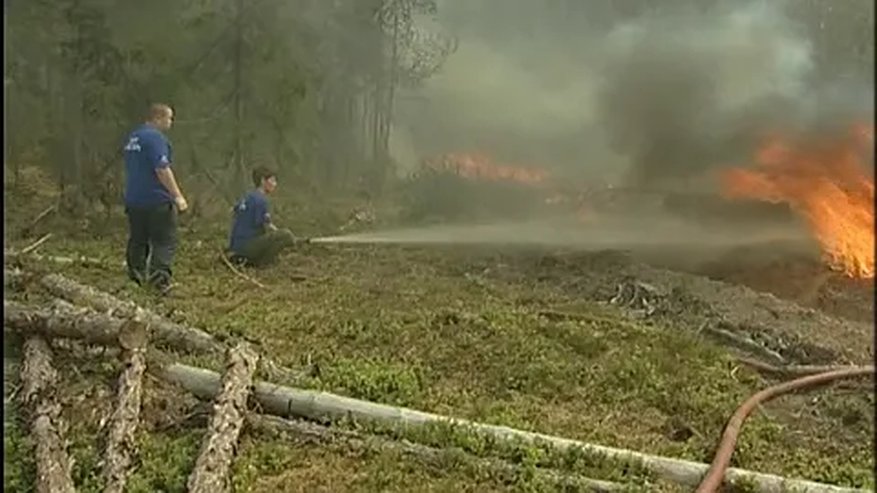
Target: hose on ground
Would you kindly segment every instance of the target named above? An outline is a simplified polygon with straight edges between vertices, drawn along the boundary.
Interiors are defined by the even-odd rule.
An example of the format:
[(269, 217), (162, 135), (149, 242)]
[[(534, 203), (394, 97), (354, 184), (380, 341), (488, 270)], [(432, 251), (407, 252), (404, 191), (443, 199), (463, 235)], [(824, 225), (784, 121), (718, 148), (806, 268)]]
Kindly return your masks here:
[(873, 376), (875, 372), (875, 366), (866, 367), (850, 367), (807, 376), (779, 384), (760, 391), (753, 395), (740, 406), (729, 420), (723, 433), (722, 438), (710, 467), (696, 492), (701, 493), (715, 493), (722, 484), (725, 473), (730, 463), (739, 433), (745, 420), (756, 406), (788, 392), (829, 383), (836, 380), (860, 377), (869, 375)]

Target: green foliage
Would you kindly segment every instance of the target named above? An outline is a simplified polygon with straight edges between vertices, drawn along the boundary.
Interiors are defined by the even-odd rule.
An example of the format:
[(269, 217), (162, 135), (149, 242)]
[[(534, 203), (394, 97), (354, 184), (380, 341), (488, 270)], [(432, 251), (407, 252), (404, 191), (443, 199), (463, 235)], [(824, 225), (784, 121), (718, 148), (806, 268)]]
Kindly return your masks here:
[(334, 362), (321, 369), (319, 381), (320, 385), (330, 391), (340, 392), (357, 398), (404, 406), (409, 406), (417, 402), (422, 392), (422, 377), (417, 370), (401, 365), (388, 362), (366, 360), (343, 360)]
[(186, 491), (186, 480), (195, 463), (203, 430), (193, 430), (173, 435), (152, 434), (142, 434), (139, 446), (140, 464), (128, 481), (126, 491), (141, 493), (160, 491), (170, 493)]
[[(184, 187), (193, 196), (217, 193), (193, 183), (205, 177), (226, 196), (235, 196), (246, 186), (245, 169), (257, 164), (270, 164), (295, 181), (293, 187), (343, 186), (375, 171), (375, 162), (387, 163), (385, 149), (393, 96), (385, 83), (396, 74), (418, 73), (419, 81), (431, 75), (450, 52), (430, 48), (436, 41), (408, 40), (405, 58), (384, 50), (389, 37), (376, 14), (380, 2), (342, 1), (329, 8), (325, 2), (255, 2), (184, 0), (176, 2), (161, 0), (137, 8), (138, 15), (131, 15), (131, 3), (100, 0), (65, 0), (59, 3), (37, 1), (12, 3), (7, 9), (10, 44), (19, 48), (9, 52), (7, 83), (11, 115), (17, 123), (11, 130), (7, 154), (15, 169), (29, 158), (54, 171), (62, 187), (86, 200), (112, 204), (119, 203), (120, 164), (119, 143), (126, 131), (143, 119), (148, 102), (167, 101), (177, 109), (177, 121), (171, 135)], [(436, 12), (418, 2), (403, 2), (390, 11), (399, 11)], [(97, 181), (101, 194), (83, 193)], [(415, 29), (408, 14), (407, 30)]]
[[(34, 491), (34, 483), (36, 476), (36, 468), (34, 458), (34, 446), (29, 435), (21, 426), (21, 416), (17, 409), (17, 405), (13, 398), (4, 403), (4, 470), (3, 487), (4, 491), (19, 493), (28, 493)], [(4, 389), (4, 397), (6, 397), (6, 389)]]

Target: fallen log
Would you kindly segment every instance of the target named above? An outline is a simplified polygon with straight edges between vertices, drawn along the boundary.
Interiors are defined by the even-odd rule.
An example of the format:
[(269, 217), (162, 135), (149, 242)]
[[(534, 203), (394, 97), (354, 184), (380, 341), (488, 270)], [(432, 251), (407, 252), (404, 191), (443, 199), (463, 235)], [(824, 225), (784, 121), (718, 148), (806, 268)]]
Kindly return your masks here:
[[(291, 388), (257, 381), (255, 385), (254, 398), (264, 412), (283, 417), (301, 417), (315, 420), (352, 418), (401, 427), (440, 423), (461, 426), (503, 442), (521, 442), (552, 447), (562, 452), (577, 449), (584, 453), (598, 455), (621, 462), (637, 463), (652, 471), (661, 479), (688, 487), (696, 487), (708, 469), (708, 464), (650, 455), (639, 452), (598, 445), (500, 426), (485, 424), (398, 407), (364, 401), (323, 392)], [(729, 468), (724, 476), (727, 483), (744, 482), (755, 486), (755, 492), (779, 493), (791, 490), (806, 493), (853, 492), (861, 490), (733, 468)], [(202, 399), (212, 399), (219, 390), (220, 378), (216, 372), (180, 364), (171, 364), (152, 368), (158, 377), (178, 385)]]
[[(99, 311), (122, 317), (129, 317), (138, 309), (144, 310), (144, 319), (151, 327), (154, 342), (176, 350), (183, 349), (193, 352), (198, 352), (216, 355), (222, 354), (226, 346), (206, 332), (170, 321), (145, 308), (141, 308), (129, 301), (123, 301), (107, 293), (57, 274), (51, 274), (42, 278), (40, 282), (50, 293), (74, 303), (89, 306)], [(299, 380), (304, 372), (279, 365), (263, 357), (262, 369), (272, 380)]]
[[(343, 442), (346, 448), (356, 451), (392, 451), (431, 464), (442, 465), (444, 459), (450, 455), (462, 456), (480, 469), (491, 470), (514, 477), (522, 472), (521, 467), (500, 459), (473, 456), (459, 449), (440, 449), (404, 440), (399, 441), (375, 436), (366, 437), (354, 431), (328, 427), (315, 423), (250, 413), (246, 420), (248, 427), (258, 432), (268, 434), (292, 435), (314, 443), (325, 444)], [(578, 491), (607, 492), (626, 491), (625, 486), (614, 482), (593, 479), (571, 474), (563, 474), (549, 469), (539, 468), (532, 472), (541, 479), (561, 487)]]
[[(596, 454), (624, 462), (636, 462), (651, 470), (662, 479), (695, 488), (709, 467), (705, 464), (649, 455), (638, 452), (597, 445), (499, 426), (484, 424), (402, 408), (353, 399), (322, 392), (303, 390), (260, 382), (255, 385), (254, 397), (264, 411), (281, 417), (296, 416), (314, 419), (351, 417), (396, 426), (419, 425), (437, 423), (460, 425), (502, 441), (513, 441), (545, 445), (563, 451), (577, 449), (585, 453)], [(859, 490), (732, 468), (725, 473), (725, 481), (732, 483), (740, 481), (755, 485), (755, 491), (777, 493), (791, 489), (798, 491), (815, 493), (864, 491)], [(181, 386), (202, 399), (210, 400), (220, 391), (220, 376), (214, 372), (180, 364), (154, 364), (150, 363), (150, 371), (159, 377)], [(68, 329), (69, 334), (77, 331)]]
[(34, 308), (15, 301), (4, 300), (4, 328), (12, 329), (24, 334), (37, 334), (51, 338), (59, 338), (79, 339), (92, 344), (115, 346), (119, 344), (119, 336), (125, 332), (125, 326), (131, 322), (102, 313), (98, 313), (88, 308), (76, 307), (62, 300), (56, 300), (48, 307)]
[(144, 373), (146, 368), (146, 349), (149, 331), (148, 326), (136, 317), (121, 328), (118, 338), (124, 368), (119, 378), (116, 406), (111, 416), (105, 458), (102, 471), (106, 482), (104, 491), (110, 493), (122, 493), (132, 466), (133, 456), (136, 452), (136, 432), (139, 425)]
[(221, 493), (229, 490), (228, 478), (230, 466), (234, 456), (240, 432), (243, 426), (254, 373), (258, 363), (258, 354), (249, 347), (245, 342), (229, 350), (227, 368), (221, 382), (221, 390), (216, 396), (209, 425), (194, 468), (188, 479), (188, 492), (193, 493)]
[(66, 450), (64, 435), (64, 425), (61, 419), (61, 406), (52, 399), (58, 380), (58, 375), (52, 364), (52, 355), (50, 347), (43, 338), (36, 336), (27, 339), (24, 344), (24, 362), (21, 373), (22, 385), (22, 401), (31, 411), (31, 427), (36, 446), (35, 452), (37, 473), (35, 490), (39, 493), (71, 493), (75, 491), (71, 474), (72, 464)]
[(172, 322), (146, 309), (138, 307), (134, 302), (122, 301), (109, 294), (89, 286), (77, 282), (58, 274), (50, 274), (43, 277), (40, 281), (41, 285), (54, 295), (67, 300), (73, 303), (92, 307), (97, 310), (123, 318), (133, 318), (139, 309), (143, 311), (143, 321), (149, 324), (157, 342), (174, 349), (194, 352), (221, 353), (221, 345), (209, 334), (203, 331)]

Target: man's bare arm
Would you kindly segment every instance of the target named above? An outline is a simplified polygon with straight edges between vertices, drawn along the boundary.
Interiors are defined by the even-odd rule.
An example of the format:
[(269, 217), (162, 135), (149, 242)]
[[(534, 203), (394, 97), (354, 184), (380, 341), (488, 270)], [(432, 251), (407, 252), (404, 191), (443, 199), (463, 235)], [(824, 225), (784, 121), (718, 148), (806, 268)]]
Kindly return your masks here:
[(159, 180), (171, 194), (181, 212), (187, 208), (187, 204), (183, 195), (176, 181), (174, 174), (170, 167), (156, 168), (156, 174)]

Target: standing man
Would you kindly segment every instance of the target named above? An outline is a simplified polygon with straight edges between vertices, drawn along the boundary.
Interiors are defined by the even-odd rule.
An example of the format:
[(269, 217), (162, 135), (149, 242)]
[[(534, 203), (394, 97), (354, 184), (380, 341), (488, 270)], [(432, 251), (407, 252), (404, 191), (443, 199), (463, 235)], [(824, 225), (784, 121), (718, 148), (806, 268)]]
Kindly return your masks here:
[(171, 165), (173, 160), (171, 145), (164, 132), (171, 128), (173, 120), (173, 110), (167, 104), (154, 104), (150, 107), (147, 121), (130, 134), (124, 148), (126, 178), (125, 187), (125, 206), (129, 224), (129, 236), (126, 255), (128, 276), (140, 286), (145, 282), (156, 288), (164, 295), (170, 291), (172, 273), (171, 268), (177, 243), (177, 213), (184, 211), (189, 207), (176, 181)]
[(274, 192), (277, 186), (276, 173), (264, 167), (259, 167), (252, 171), (252, 177), (254, 188), (235, 204), (233, 212), (234, 216), (230, 237), (229, 251), (231, 259), (236, 263), (258, 267), (272, 264), (281, 251), (299, 241), (290, 230), (277, 228), (272, 221), (269, 209), (268, 195)]

